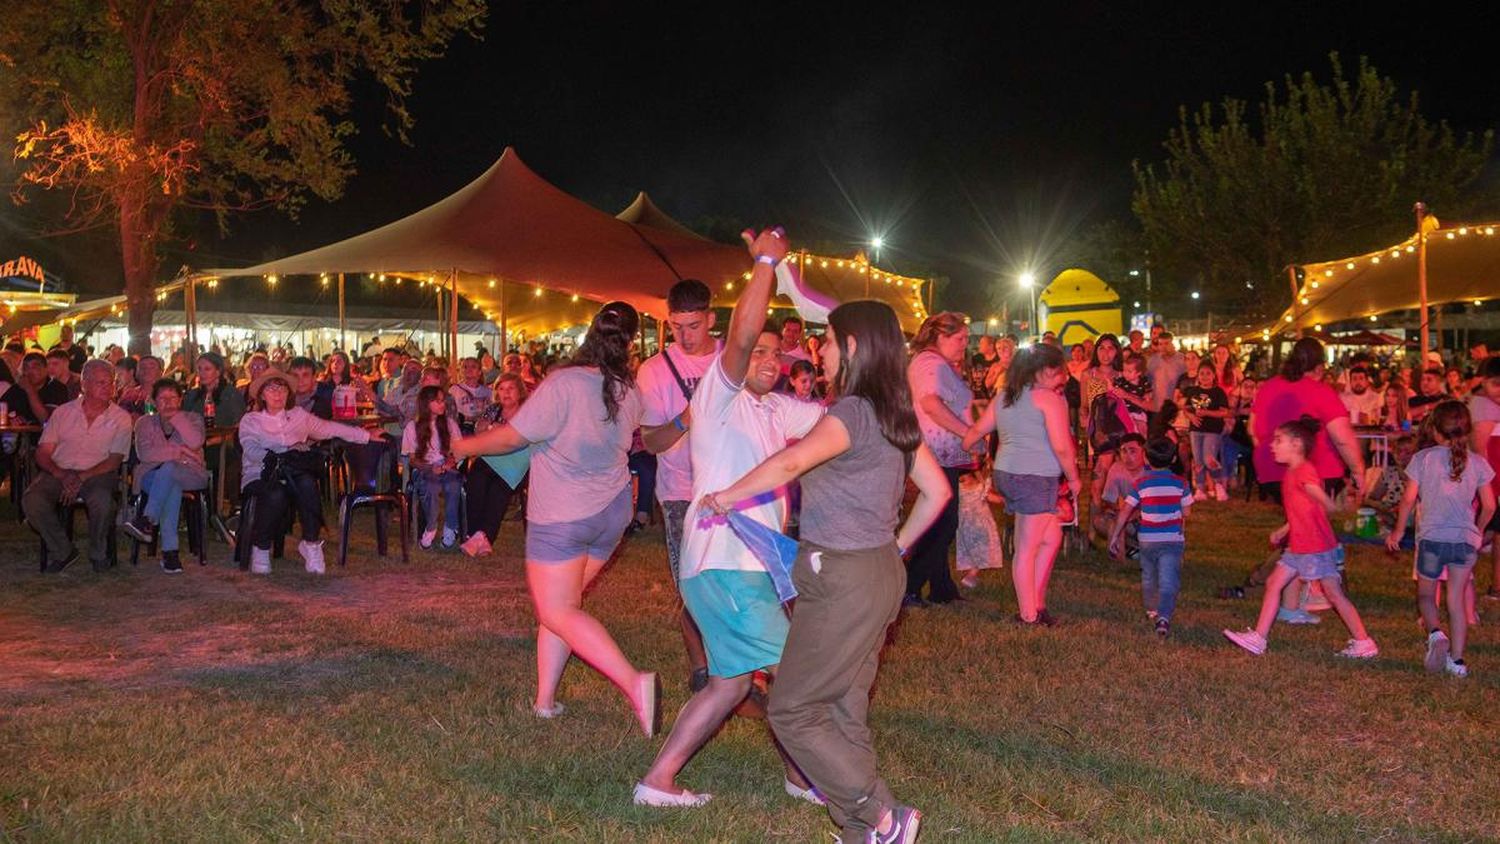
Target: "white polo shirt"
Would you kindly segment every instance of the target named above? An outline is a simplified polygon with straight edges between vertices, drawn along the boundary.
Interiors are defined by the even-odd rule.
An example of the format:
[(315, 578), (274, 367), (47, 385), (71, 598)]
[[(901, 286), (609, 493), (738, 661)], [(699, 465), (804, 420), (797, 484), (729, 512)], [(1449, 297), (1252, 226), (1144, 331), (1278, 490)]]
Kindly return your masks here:
[(102, 462), (111, 455), (128, 456), (133, 434), (133, 421), (129, 413), (112, 402), (90, 423), (83, 408), (84, 398), (80, 397), (57, 407), (48, 419), (40, 438), (40, 444), (54, 443), (53, 460), (61, 469), (77, 471), (88, 469)]
[[(722, 517), (700, 515), (695, 504), (705, 494), (727, 488), (791, 441), (805, 436), (824, 415), (824, 406), (775, 392), (759, 397), (727, 379), (717, 354), (694, 394), (692, 402), (693, 424), (688, 436), (694, 469), (690, 510), (685, 518), (679, 577), (685, 580), (706, 569), (761, 571), (764, 565), (746, 548)], [(741, 507), (743, 513), (764, 525), (781, 531), (787, 514), (787, 490), (783, 488), (761, 496), (755, 504)]]

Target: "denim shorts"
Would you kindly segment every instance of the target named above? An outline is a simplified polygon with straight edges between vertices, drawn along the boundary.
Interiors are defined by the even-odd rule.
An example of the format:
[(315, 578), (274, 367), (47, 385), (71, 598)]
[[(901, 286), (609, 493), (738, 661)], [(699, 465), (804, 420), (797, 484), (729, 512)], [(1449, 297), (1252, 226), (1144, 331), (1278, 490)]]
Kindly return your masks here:
[(560, 564), (585, 556), (595, 559), (606, 559), (612, 555), (631, 519), (632, 497), (628, 484), (608, 505), (595, 514), (575, 521), (547, 524), (528, 522), (525, 540), (525, 556), (527, 561), (545, 564)]
[(1419, 576), (1431, 580), (1438, 579), (1445, 568), (1473, 566), (1477, 559), (1477, 550), (1468, 542), (1445, 542), (1426, 540), (1419, 540), (1416, 558), (1416, 569)]
[(1059, 481), (1057, 477), (1012, 473), (997, 469), (994, 473), (994, 484), (997, 491), (1005, 500), (1006, 510), (1012, 514), (1031, 515), (1057, 512)]
[(1340, 576), (1344, 558), (1342, 546), (1336, 546), (1326, 551), (1311, 553), (1284, 553), (1280, 559), (1280, 563), (1294, 570), (1301, 580), (1315, 580)]

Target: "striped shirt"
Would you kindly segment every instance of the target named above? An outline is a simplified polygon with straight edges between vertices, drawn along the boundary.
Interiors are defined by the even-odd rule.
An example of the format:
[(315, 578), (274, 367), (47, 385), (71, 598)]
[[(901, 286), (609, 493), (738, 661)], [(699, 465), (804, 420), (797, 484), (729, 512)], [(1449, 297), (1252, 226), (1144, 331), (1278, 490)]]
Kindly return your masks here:
[(1146, 543), (1185, 542), (1183, 529), (1184, 509), (1194, 501), (1186, 480), (1165, 469), (1150, 469), (1134, 483), (1126, 499), (1127, 504), (1140, 509), (1139, 542)]

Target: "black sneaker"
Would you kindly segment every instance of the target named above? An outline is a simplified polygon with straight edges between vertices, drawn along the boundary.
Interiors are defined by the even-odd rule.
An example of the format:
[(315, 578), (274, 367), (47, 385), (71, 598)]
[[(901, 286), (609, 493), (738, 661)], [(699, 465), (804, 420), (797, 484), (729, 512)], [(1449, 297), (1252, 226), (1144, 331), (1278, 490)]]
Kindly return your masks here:
[(929, 602), (920, 597), (919, 595), (913, 593), (907, 594), (903, 597), (901, 604), (902, 608), (925, 608), (929, 606)]
[(1050, 628), (1056, 626), (1058, 623), (1057, 619), (1053, 616), (1044, 608), (1037, 611), (1037, 623)]
[(161, 561), (161, 567), (164, 572), (168, 574), (180, 574), (183, 570), (177, 549), (169, 551), (164, 551)]
[(122, 529), (133, 538), (140, 542), (149, 543), (153, 541), (155, 527), (144, 514), (137, 514), (135, 518), (122, 524)]
[(66, 557), (52, 560), (44, 569), (45, 573), (58, 573), (62, 571), (71, 564), (79, 559), (80, 555), (78, 549), (73, 549)]
[(1155, 623), (1155, 632), (1161, 638), (1165, 639), (1170, 636), (1171, 628), (1170, 621), (1165, 618), (1158, 618)]
[(876, 832), (873, 839), (881, 844), (912, 844), (917, 840), (922, 816), (921, 812), (911, 807), (899, 806), (891, 809), (892, 823), (890, 830), (885, 833)]

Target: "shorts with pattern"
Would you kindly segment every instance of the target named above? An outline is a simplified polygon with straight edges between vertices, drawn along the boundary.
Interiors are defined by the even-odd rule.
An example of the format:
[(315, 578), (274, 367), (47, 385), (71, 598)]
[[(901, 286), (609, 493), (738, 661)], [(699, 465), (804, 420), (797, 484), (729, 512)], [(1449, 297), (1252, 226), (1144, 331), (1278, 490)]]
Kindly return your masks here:
[(675, 500), (660, 500), (664, 518), (664, 535), (670, 572), (674, 584), (679, 583), (681, 548), (684, 535), (685, 517), (691, 502)]

